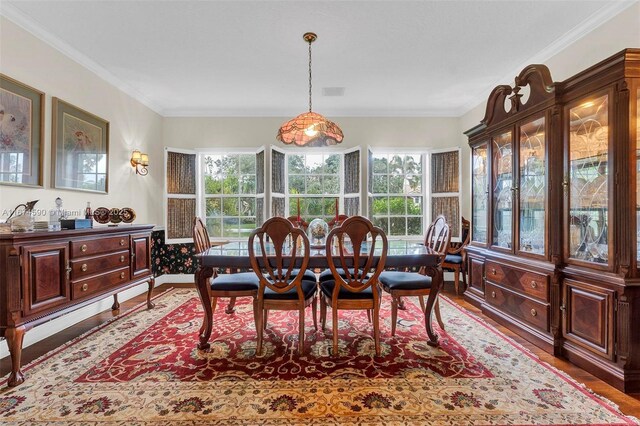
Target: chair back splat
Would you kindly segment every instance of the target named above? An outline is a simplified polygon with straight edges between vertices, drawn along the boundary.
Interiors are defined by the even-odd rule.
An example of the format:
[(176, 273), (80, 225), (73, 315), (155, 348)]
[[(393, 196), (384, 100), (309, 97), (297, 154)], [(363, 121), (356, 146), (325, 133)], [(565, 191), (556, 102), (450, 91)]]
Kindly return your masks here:
[[(273, 217), (264, 223), (262, 227), (253, 231), (249, 238), (248, 250), (251, 263), (253, 269), (265, 286), (278, 293), (284, 293), (295, 287), (302, 279), (303, 275), (299, 274), (294, 277), (292, 273), (297, 263), (301, 263), (299, 269), (303, 271), (307, 269), (309, 258), (309, 242), (303, 230), (296, 227), (287, 219), (279, 217)], [(260, 248), (260, 253), (256, 255), (255, 250), (256, 238)], [(271, 243), (271, 247), (266, 244), (267, 236)]]
[(429, 227), (427, 231), (427, 235), (425, 241), (425, 245), (432, 249), (435, 252), (441, 255), (440, 264), (444, 259), (449, 247), (451, 235), (450, 234), (450, 229), (443, 215), (439, 215)]
[[(352, 216), (344, 221), (341, 226), (335, 228), (328, 234), (326, 244), (327, 262), (337, 284), (334, 289), (334, 293), (339, 293), (341, 287), (352, 292), (360, 292), (376, 283), (378, 278), (385, 265), (388, 247), (387, 237), (381, 229), (372, 225), (367, 219), (359, 216)], [(332, 247), (336, 243), (338, 248), (337, 257), (344, 274), (338, 271), (332, 254)], [(379, 259), (375, 263), (374, 254), (376, 247), (378, 243), (382, 244), (382, 251)], [(368, 272), (375, 267), (375, 271), (371, 276)], [(348, 262), (352, 260), (352, 265)]]

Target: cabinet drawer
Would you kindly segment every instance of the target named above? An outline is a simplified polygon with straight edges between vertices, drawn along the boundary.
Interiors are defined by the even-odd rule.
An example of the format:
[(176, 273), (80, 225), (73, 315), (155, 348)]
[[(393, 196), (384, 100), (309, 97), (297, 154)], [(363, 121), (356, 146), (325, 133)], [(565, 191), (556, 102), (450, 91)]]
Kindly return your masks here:
[(98, 274), (117, 268), (128, 266), (130, 262), (130, 253), (128, 250), (89, 258), (85, 258), (71, 261), (72, 275), (72, 280), (76, 280), (82, 277)]
[(545, 302), (549, 302), (549, 276), (531, 272), (489, 261), (486, 265), (486, 276), (487, 280), (521, 293), (525, 294)]
[(549, 331), (549, 305), (537, 302), (507, 289), (495, 285), (490, 283), (486, 283), (486, 287), (485, 296), (488, 303), (513, 316), (543, 331)]
[(123, 250), (129, 250), (129, 238), (127, 234), (122, 236), (114, 237), (106, 237), (93, 239), (72, 241), (71, 244), (71, 257), (75, 258)]
[(129, 271), (129, 267), (126, 267), (109, 272), (83, 280), (73, 281), (72, 284), (72, 298), (77, 299), (84, 298), (124, 283), (128, 281), (130, 276)]

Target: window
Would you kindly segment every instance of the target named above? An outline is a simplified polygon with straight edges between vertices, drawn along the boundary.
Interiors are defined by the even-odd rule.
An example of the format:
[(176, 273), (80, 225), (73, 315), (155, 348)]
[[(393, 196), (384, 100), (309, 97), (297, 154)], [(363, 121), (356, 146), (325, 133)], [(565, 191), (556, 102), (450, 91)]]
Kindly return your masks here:
[(207, 228), (210, 236), (234, 238), (247, 238), (257, 226), (257, 201), (256, 197), (257, 179), (256, 154), (203, 154), (201, 158), (202, 164), (202, 175), (204, 182), (204, 208)]
[(272, 147), (272, 215), (277, 216), (298, 216), (298, 202), (300, 206), (300, 216), (308, 221), (319, 217), (329, 222), (336, 214), (336, 199), (338, 199), (340, 214), (354, 215), (359, 214), (360, 208), (359, 179), (359, 148), (345, 151), (317, 150), (280, 150)]
[(420, 153), (376, 153), (369, 151), (369, 215), (373, 223), (381, 228), (390, 236), (410, 236), (420, 237), (424, 234), (425, 209), (424, 202), (425, 198), (424, 175), (424, 155)]
[(340, 154), (330, 153), (328, 154), (287, 154), (287, 170), (288, 184), (287, 199), (289, 208), (288, 215), (297, 215), (297, 199), (300, 199), (300, 216), (307, 218), (321, 218), (328, 221), (335, 216), (335, 201), (341, 197), (341, 163), (342, 159)]
[(460, 238), (461, 227), (460, 206), (460, 176), (459, 149), (449, 150), (435, 151), (431, 153), (431, 166), (430, 171), (431, 181), (431, 215), (433, 220), (439, 215), (443, 215), (451, 228), (451, 238)]
[(192, 238), (192, 226), (194, 217), (198, 216), (204, 219), (210, 238), (245, 239), (264, 219), (264, 149), (233, 152), (229, 149), (214, 151), (201, 151), (177, 150), (168, 148), (166, 158), (165, 208), (166, 214), (166, 238), (169, 243), (190, 242)]

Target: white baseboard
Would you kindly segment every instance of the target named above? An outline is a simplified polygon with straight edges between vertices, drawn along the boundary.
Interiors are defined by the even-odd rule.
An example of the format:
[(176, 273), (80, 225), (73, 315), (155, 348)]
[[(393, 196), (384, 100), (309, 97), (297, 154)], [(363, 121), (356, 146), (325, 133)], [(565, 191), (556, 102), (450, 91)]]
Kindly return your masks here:
[(155, 280), (155, 285), (156, 287), (163, 284), (170, 283), (194, 283), (194, 274), (167, 274), (159, 276)]
[[(26, 333), (24, 339), (23, 348), (30, 346), (48, 337), (90, 317), (106, 310), (110, 310), (113, 303), (113, 297), (110, 295), (99, 301), (57, 318), (33, 328)], [(148, 283), (144, 283), (118, 293), (118, 299), (120, 303), (148, 291)], [(8, 346), (4, 338), (0, 343), (0, 359), (9, 356)], [(158, 280), (156, 280), (156, 287), (158, 284)]]

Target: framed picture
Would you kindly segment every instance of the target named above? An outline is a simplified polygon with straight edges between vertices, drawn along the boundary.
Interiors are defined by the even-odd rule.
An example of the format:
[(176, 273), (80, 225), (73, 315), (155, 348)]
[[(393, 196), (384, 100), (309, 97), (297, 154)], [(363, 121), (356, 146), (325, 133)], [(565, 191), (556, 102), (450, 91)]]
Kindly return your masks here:
[(0, 74), (0, 184), (41, 187), (43, 183), (42, 177), (44, 121), (44, 93), (21, 83), (3, 74)]
[(54, 97), (52, 113), (52, 140), (53, 184), (54, 188), (104, 193), (108, 193), (108, 160), (109, 122), (90, 113)]

